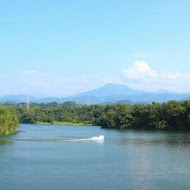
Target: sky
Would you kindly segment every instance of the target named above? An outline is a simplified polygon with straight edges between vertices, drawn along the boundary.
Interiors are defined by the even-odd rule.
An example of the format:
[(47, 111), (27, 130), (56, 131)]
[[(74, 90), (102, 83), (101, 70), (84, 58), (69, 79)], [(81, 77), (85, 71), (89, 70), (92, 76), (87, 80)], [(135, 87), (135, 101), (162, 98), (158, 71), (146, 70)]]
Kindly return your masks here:
[(22, 94), (31, 95), (39, 97), (46, 97), (51, 96), (62, 97), (86, 91), (100, 87), (108, 83), (123, 84), (135, 89), (148, 91), (167, 90), (178, 92), (190, 92), (190, 0), (156, 0), (152, 1), (148, 0), (75, 0), (0, 0), (0, 95), (17, 94)]

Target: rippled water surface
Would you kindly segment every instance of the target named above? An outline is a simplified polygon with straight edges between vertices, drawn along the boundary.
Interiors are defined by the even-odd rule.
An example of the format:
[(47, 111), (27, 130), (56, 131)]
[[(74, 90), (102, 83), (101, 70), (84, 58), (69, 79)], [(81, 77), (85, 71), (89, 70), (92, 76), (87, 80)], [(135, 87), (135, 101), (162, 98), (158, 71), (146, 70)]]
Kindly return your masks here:
[[(101, 190), (106, 189), (113, 190), (140, 189), (169, 189), (173, 190), (186, 189), (190, 190), (190, 133), (171, 133), (159, 132), (137, 131), (123, 131), (102, 129), (99, 127), (58, 126), (52, 125), (20, 125), (21, 132), (15, 135), (4, 138), (0, 136), (0, 190), (63, 190), (67, 189), (86, 190)], [(100, 135), (104, 136), (104, 139), (98, 137)]]

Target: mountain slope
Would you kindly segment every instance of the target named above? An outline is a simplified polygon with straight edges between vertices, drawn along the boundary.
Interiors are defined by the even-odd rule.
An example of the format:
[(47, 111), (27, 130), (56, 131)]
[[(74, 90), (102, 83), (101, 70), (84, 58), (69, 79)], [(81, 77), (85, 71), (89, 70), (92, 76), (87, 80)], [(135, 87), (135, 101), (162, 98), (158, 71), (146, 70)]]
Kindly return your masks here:
[(128, 87), (124, 85), (115, 84), (109, 83), (111, 84), (107, 84), (102, 87), (86, 92), (78, 94), (74, 96), (71, 97), (77, 97), (86, 96), (90, 97), (92, 96), (97, 97), (101, 97), (118, 96), (125, 96), (129, 95), (140, 94), (144, 93), (143, 91), (135, 90)]

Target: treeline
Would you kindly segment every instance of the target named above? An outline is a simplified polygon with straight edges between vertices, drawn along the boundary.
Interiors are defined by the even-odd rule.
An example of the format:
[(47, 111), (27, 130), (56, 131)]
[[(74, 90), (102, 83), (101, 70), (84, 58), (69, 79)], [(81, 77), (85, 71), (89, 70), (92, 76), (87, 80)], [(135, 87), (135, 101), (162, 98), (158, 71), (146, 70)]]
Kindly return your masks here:
[(114, 105), (94, 105), (88, 106), (75, 104), (74, 102), (68, 102), (61, 104), (54, 102), (50, 103), (36, 104), (30, 107), (32, 108), (28, 110), (25, 109), (25, 105), (17, 105), (16, 110), (19, 117), (21, 123), (31, 123), (46, 122), (50, 123), (59, 122), (82, 123), (87, 124), (98, 125), (107, 128), (130, 129), (166, 130), (190, 130), (190, 101), (170, 101), (166, 103), (154, 103), (147, 105), (140, 104), (132, 105), (120, 105), (122, 104)]
[[(18, 105), (16, 109), (21, 123), (33, 123), (31, 124), (40, 123), (46, 123), (63, 122), (74, 123), (93, 124), (94, 122), (94, 113), (100, 109), (100, 107), (98, 106), (89, 106), (79, 105), (73, 102), (66, 102), (61, 104), (55, 103), (57, 102), (53, 102), (51, 103), (41, 104), (30, 106), (32, 107), (28, 110), (23, 106)], [(94, 108), (98, 107), (97, 108), (97, 109)]]
[(15, 112), (15, 109), (13, 108), (8, 108), (1, 105), (0, 106), (0, 136), (5, 136), (16, 133), (17, 132), (17, 128), (19, 124), (19, 120)]
[(125, 129), (129, 128), (134, 129), (160, 130), (190, 130), (190, 101), (183, 101), (179, 102), (175, 101), (170, 101), (167, 103), (153, 103), (150, 105), (145, 105), (137, 104), (133, 106), (119, 105), (109, 107), (109, 106), (105, 108), (103, 113), (97, 121), (97, 124), (107, 128), (116, 128)]

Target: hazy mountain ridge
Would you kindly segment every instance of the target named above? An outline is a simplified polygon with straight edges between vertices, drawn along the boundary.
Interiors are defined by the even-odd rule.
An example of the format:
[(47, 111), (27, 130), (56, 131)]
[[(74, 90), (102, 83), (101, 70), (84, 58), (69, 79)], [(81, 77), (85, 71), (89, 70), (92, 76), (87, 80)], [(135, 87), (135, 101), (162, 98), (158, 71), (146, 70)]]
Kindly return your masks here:
[[(170, 100), (186, 100), (190, 99), (190, 94), (183, 94), (172, 92), (167, 91), (147, 92), (132, 89), (124, 85), (112, 84), (108, 84), (104, 86), (93, 90), (82, 93), (76, 94), (76, 95), (63, 98), (48, 97), (46, 98), (38, 98), (31, 96), (30, 97), (30, 101), (33, 102), (39, 103), (46, 102), (55, 102), (53, 101), (60, 103), (68, 101), (75, 101), (76, 103), (83, 104), (103, 104), (107, 102), (112, 103), (116, 103), (133, 104), (139, 102), (147, 103), (156, 102), (166, 102)], [(0, 102), (4, 103), (5, 102), (16, 102), (14, 103), (26, 102), (27, 95), (9, 95), (7, 96), (0, 97)]]
[(130, 88), (124, 85), (114, 84), (108, 83), (110, 84), (107, 84), (102, 87), (89, 91), (72, 96), (72, 97), (87, 96), (103, 97), (110, 96), (122, 96), (138, 94), (143, 94), (144, 92), (145, 91), (135, 90)]

